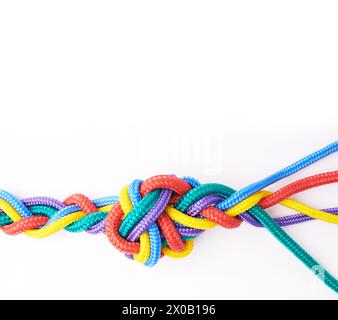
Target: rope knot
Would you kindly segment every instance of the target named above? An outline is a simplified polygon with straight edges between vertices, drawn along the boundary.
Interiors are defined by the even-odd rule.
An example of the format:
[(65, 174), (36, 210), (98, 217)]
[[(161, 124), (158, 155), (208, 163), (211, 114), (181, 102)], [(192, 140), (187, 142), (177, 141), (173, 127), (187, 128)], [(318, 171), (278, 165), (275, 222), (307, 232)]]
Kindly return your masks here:
[(116, 248), (137, 261), (149, 266), (155, 265), (161, 256), (165, 255), (176, 258), (187, 256), (193, 249), (193, 239), (205, 230), (213, 227), (218, 224), (227, 228), (234, 228), (239, 226), (242, 220), (227, 215), (213, 206), (225, 198), (212, 194), (204, 197), (202, 192), (198, 198), (198, 188), (202, 187), (194, 178), (181, 178), (171, 175), (158, 175), (144, 181), (134, 180), (129, 186), (125, 186), (120, 192), (119, 201), (111, 210), (106, 220), (106, 233), (110, 241)]

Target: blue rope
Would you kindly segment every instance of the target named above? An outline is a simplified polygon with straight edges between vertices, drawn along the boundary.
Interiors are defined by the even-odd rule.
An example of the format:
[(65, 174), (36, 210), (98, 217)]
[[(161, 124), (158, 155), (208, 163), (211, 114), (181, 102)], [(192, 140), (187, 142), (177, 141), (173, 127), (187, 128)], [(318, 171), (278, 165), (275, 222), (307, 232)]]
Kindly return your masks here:
[(313, 153), (289, 166), (259, 181), (249, 185), (238, 191), (229, 197), (218, 204), (217, 208), (224, 211), (232, 207), (256, 192), (276, 182), (289, 176), (310, 165), (331, 154), (338, 151), (338, 140), (322, 149)]

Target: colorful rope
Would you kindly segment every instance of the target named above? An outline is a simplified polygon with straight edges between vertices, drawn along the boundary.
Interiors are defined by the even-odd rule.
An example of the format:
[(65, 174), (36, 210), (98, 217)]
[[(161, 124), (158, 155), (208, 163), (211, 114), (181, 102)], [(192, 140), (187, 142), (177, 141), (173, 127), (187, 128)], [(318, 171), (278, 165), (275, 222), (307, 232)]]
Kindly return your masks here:
[[(85, 231), (92, 234), (105, 233), (112, 245), (122, 252), (129, 258), (149, 266), (154, 266), (163, 255), (175, 258), (185, 257), (192, 251), (194, 239), (203, 232), (218, 225), (228, 229), (237, 228), (244, 220), (255, 227), (264, 227), (310, 269), (320, 277), (326, 285), (338, 293), (338, 281), (332, 276), (281, 228), (287, 226), (317, 219), (332, 223), (338, 224), (338, 208), (318, 210), (289, 197), (305, 190), (327, 184), (338, 182), (338, 171), (322, 173), (296, 181), (273, 193), (262, 189), (337, 151), (338, 145), (337, 141), (266, 178), (237, 191), (225, 185), (212, 183), (200, 184), (196, 179), (189, 177), (179, 178), (173, 175), (159, 175), (146, 180), (135, 180), (121, 190), (119, 197), (111, 196), (98, 199), (92, 201), (84, 195), (74, 194), (63, 202), (47, 197), (36, 197), (20, 200), (5, 191), (0, 191), (0, 227), (6, 234), (13, 235), (24, 233), (35, 238), (43, 238), (63, 229), (72, 232), (80, 232)], [(277, 204), (281, 205), (299, 212), (285, 217), (271, 218), (265, 210)]]

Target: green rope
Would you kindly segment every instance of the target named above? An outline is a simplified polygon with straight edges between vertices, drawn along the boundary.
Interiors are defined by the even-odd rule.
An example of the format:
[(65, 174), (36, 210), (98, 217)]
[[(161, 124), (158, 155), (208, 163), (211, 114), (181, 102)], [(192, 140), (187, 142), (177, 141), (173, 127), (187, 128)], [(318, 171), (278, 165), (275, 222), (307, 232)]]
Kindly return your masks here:
[[(267, 212), (257, 205), (247, 211), (255, 218), (281, 243), (299, 259), (303, 263), (319, 277), (323, 282), (337, 293), (338, 293), (338, 281), (329, 273), (310, 255), (294, 240), (271, 218)], [(236, 192), (235, 190), (225, 185), (212, 183), (201, 185), (191, 190), (181, 197), (175, 206), (178, 210), (185, 211), (194, 203), (203, 197), (214, 194), (226, 198)]]

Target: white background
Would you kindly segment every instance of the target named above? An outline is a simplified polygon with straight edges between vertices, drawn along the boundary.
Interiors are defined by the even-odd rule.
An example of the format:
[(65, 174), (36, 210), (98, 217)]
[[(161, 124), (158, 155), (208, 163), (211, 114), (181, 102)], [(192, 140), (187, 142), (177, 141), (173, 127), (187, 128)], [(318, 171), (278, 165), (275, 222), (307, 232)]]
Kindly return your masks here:
[[(72, 193), (80, 192), (92, 198), (115, 194), (134, 178), (145, 178), (162, 173), (194, 176), (203, 182), (220, 182), (238, 189), (263, 177), (336, 140), (338, 136), (338, 2), (332, 1), (65, 1), (1, 1), (0, 6), (0, 130), (1, 137), (0, 187), (22, 198), (37, 195), (50, 195), (62, 200)], [(236, 230), (213, 229), (206, 232), (195, 241), (195, 248), (190, 257), (179, 260), (164, 258), (155, 268), (147, 268), (127, 259), (113, 248), (104, 235), (72, 234), (64, 231), (42, 240), (31, 239), (24, 235), (10, 237), (1, 233), (0, 298), (105, 298), (113, 299), (156, 298), (217, 299), (286, 298), (323, 299), (336, 297), (266, 231), (244, 224)], [(337, 226), (316, 221), (288, 228), (288, 232), (337, 277), (338, 273)], [(337, 206), (337, 185), (330, 185), (300, 194), (295, 197), (317, 208)], [(268, 189), (273, 190), (297, 178), (337, 169), (337, 154), (333, 156)], [(268, 211), (275, 216), (291, 212), (278, 206)]]

